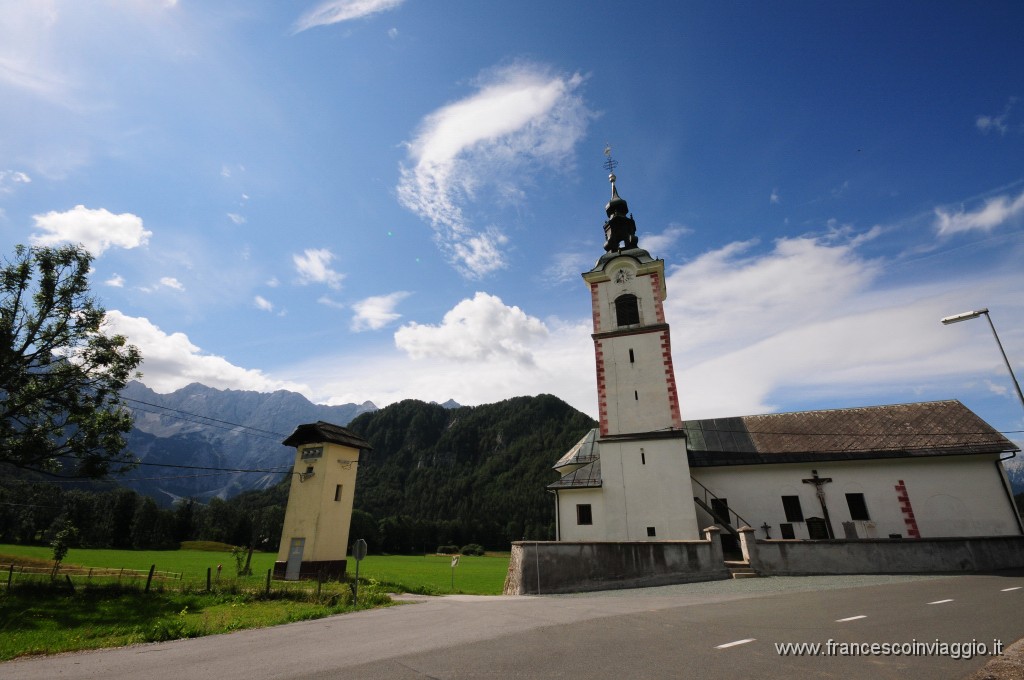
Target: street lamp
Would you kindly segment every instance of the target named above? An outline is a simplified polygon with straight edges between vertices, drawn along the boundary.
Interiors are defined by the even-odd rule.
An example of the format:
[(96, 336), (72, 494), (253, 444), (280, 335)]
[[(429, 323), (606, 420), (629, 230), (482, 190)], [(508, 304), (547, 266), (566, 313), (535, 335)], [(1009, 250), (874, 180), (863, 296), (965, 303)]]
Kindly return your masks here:
[(989, 314), (987, 307), (982, 309), (963, 313), (946, 317), (940, 320), (942, 324), (947, 325), (976, 318), (983, 315), (986, 317), (1010, 375), (1017, 393), (1023, 407), (1024, 405), (1024, 395), (1010, 364)]

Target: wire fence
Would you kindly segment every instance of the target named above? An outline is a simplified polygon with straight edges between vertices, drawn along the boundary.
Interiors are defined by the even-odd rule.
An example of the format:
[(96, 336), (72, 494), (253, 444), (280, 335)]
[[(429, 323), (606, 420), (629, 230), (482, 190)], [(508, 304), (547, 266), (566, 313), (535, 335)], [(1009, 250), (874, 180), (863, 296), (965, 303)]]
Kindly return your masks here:
[(63, 585), (72, 590), (95, 588), (112, 588), (143, 591), (208, 592), (247, 593), (268, 595), (317, 596), (349, 592), (352, 586), (349, 581), (326, 580), (322, 579), (293, 581), (275, 580), (270, 569), (265, 575), (229, 575), (209, 567), (205, 573), (158, 571), (155, 564), (148, 570), (119, 568), (77, 567), (60, 566), (55, 570), (51, 567), (12, 563), (0, 564), (0, 578), (8, 590), (20, 587)]

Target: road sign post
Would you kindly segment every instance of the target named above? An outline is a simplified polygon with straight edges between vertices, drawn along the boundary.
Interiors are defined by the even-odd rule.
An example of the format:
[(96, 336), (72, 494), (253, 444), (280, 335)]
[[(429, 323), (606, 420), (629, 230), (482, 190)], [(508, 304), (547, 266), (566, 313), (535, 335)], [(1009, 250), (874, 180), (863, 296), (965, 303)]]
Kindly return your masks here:
[(454, 592), (454, 582), (455, 568), (459, 562), (459, 555), (452, 556), (451, 567), (451, 591)]
[(365, 558), (367, 551), (367, 545), (364, 539), (359, 539), (353, 544), (352, 553), (353, 558), (356, 562), (356, 569), (355, 580), (353, 590), (353, 605), (356, 606), (358, 602), (359, 567), (361, 560)]

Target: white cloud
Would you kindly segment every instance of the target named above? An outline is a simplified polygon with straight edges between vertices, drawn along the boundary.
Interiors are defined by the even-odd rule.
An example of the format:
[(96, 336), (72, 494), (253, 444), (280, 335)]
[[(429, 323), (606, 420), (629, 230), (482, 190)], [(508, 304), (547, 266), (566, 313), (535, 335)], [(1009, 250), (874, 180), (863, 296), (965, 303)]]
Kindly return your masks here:
[(330, 0), (319, 4), (299, 17), (293, 26), (292, 33), (295, 34), (312, 28), (366, 17), (378, 13), (396, 8), (402, 4), (405, 0)]
[(161, 285), (178, 291), (184, 291), (185, 289), (184, 285), (174, 277), (163, 277), (159, 280)]
[(24, 171), (0, 170), (0, 193), (12, 193), (14, 189), (14, 185), (31, 183), (31, 178)]
[[(826, 238), (781, 239), (767, 252), (752, 254), (752, 242), (733, 243), (673, 269), (667, 279), (666, 315), (673, 329), (673, 355), (685, 418), (754, 414), (774, 410), (782, 393), (812, 394), (840, 406), (862, 403), (857, 394), (884, 394), (887, 401), (913, 400), (919, 390), (935, 389), (961, 375), (974, 375), (999, 368), (976, 356), (968, 357), (962, 340), (937, 323), (939, 318), (982, 299), (1023, 311), (1015, 293), (1024, 283), (1022, 276), (974, 280), (945, 279), (903, 286), (881, 285), (883, 263), (860, 257), (856, 247), (866, 239), (853, 236), (842, 242), (831, 234)], [(949, 398), (949, 391), (932, 398)]]
[(934, 225), (938, 236), (945, 236), (975, 230), (988, 232), (1008, 222), (1019, 219), (1024, 213), (1024, 191), (1014, 197), (1003, 195), (988, 199), (982, 206), (973, 211), (966, 211), (962, 208), (956, 211), (948, 211), (942, 208), (935, 208), (936, 219)]
[(329, 265), (335, 258), (334, 254), (328, 249), (306, 249), (303, 254), (293, 254), (293, 261), (299, 274), (301, 283), (305, 284), (312, 283), (323, 283), (334, 289), (340, 288), (344, 275), (333, 270)]
[(71, 210), (61, 213), (54, 211), (41, 215), (34, 215), (35, 228), (44, 233), (34, 234), (29, 238), (34, 245), (49, 246), (65, 242), (80, 243), (95, 256), (99, 256), (112, 247), (131, 249), (147, 244), (152, 232), (144, 229), (142, 219), (130, 213), (114, 214), (105, 209), (88, 209), (80, 204)]
[(781, 198), (776, 187), (772, 189), (769, 199), (770, 204), (778, 204), (781, 202)]
[(120, 288), (124, 287), (125, 279), (120, 275), (115, 273), (112, 277), (104, 282), (107, 286), (113, 287)]
[(596, 259), (593, 253), (569, 252), (552, 254), (552, 263), (544, 269), (544, 279), (560, 283), (578, 278), (582, 272), (587, 271), (592, 268)]
[(399, 291), (386, 295), (369, 297), (361, 301), (351, 304), (355, 313), (352, 320), (351, 329), (356, 332), (367, 330), (378, 330), (400, 318), (401, 314), (394, 311), (398, 303), (408, 297), (411, 293), (404, 291)]
[(274, 307), (273, 303), (262, 297), (263, 296), (256, 295), (254, 298), (254, 303), (259, 309), (270, 312), (273, 311)]
[(194, 382), (221, 389), (236, 389), (268, 392), (283, 389), (310, 394), (308, 386), (292, 382), (273, 379), (257, 370), (241, 368), (232, 364), (222, 357), (202, 353), (183, 333), (166, 333), (143, 317), (130, 317), (116, 310), (108, 312), (106, 318), (107, 327), (111, 332), (126, 336), (129, 342), (139, 348), (143, 356), (142, 372), (145, 384), (152, 389), (164, 393), (173, 391)]
[(395, 345), (414, 358), (440, 358), (479, 361), (494, 357), (510, 358), (522, 365), (534, 365), (534, 345), (549, 334), (548, 328), (539, 319), (527, 315), (519, 308), (506, 306), (499, 298), (483, 292), (477, 292), (472, 299), (464, 299), (444, 315), (442, 322), (438, 325), (412, 323), (404, 325), (395, 332)]
[(997, 115), (977, 115), (975, 121), (976, 126), (982, 133), (986, 134), (991, 131), (996, 132), (1001, 135), (1005, 135), (1009, 128), (1007, 121), (1012, 108), (1017, 98), (1010, 98), (1001, 114)]
[(398, 29), (393, 27), (389, 29), (387, 33), (389, 38), (394, 39), (398, 37), (399, 33)]
[(317, 299), (317, 303), (334, 309), (345, 309), (347, 306), (343, 303), (334, 300), (328, 296), (324, 295)]
[(537, 65), (519, 64), (486, 73), (481, 77), (477, 93), (438, 109), (424, 118), (415, 137), (408, 145), (409, 166), (403, 165), (397, 191), (400, 203), (433, 225), (439, 246), (447, 253), (463, 274), (475, 279), (505, 266), (501, 248), (508, 240), (496, 229), (481, 231), (473, 228), (466, 212), (477, 203), (493, 206), (505, 197), (522, 195), (519, 183), (543, 167), (556, 167), (564, 164), (584, 132), (591, 114), (576, 91), (584, 80), (580, 75), (566, 76), (553, 75)]
[(664, 252), (669, 250), (682, 236), (691, 233), (691, 230), (681, 225), (672, 224), (659, 234), (649, 234), (641, 233), (639, 236), (639, 246), (649, 252), (656, 257), (660, 257)]
[(247, 219), (243, 216), (236, 213), (227, 213), (228, 218), (236, 225), (246, 224)]

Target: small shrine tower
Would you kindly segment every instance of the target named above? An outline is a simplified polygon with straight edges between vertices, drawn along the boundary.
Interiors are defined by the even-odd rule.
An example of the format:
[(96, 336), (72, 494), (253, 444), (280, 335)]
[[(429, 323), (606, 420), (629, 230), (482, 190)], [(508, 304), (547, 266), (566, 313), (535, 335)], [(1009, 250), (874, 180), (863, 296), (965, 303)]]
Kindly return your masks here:
[(295, 461), (277, 560), (274, 567), (274, 578), (294, 581), (301, 578), (339, 578), (344, 575), (357, 472), (360, 454), (372, 449), (368, 442), (345, 428), (321, 421), (316, 423), (300, 425), (282, 444), (296, 447)]

